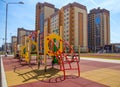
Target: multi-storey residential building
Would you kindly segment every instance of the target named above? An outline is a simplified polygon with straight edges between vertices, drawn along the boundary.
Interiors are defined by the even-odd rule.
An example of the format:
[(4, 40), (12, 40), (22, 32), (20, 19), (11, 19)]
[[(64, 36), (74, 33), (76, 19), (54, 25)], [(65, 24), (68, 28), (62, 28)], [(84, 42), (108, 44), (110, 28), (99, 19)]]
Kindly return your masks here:
[(54, 7), (55, 6), (49, 3), (45, 2), (46, 3), (37, 3), (36, 8), (36, 27), (35, 25), (36, 28), (34, 29), (39, 30), (41, 31), (39, 32), (43, 32), (44, 28), (44, 20), (54, 13), (57, 9)]
[(89, 49), (95, 51), (95, 52), (100, 49), (103, 48), (104, 48), (105, 45), (109, 45), (110, 43), (110, 14), (108, 10), (104, 9), (97, 8), (99, 9), (92, 9), (88, 15), (88, 40), (89, 44), (88, 42)]
[(60, 30), (60, 21), (61, 23), (60, 18), (62, 19), (60, 16), (61, 13), (60, 10), (56, 12), (50, 16), (50, 28), (49, 26), (50, 31), (49, 29), (50, 33), (55, 33), (59, 35), (60, 33), (59, 28)]
[(16, 49), (17, 43), (16, 45), (17, 41), (17, 36), (12, 36), (11, 43), (12, 47), (11, 52), (14, 52), (15, 47)]
[[(71, 45), (75, 45), (73, 46), (77, 48), (74, 49), (77, 49), (79, 44), (81, 47), (81, 51), (84, 52), (82, 51), (87, 52), (88, 50), (88, 43), (87, 39), (88, 41), (87, 34), (87, 11), (86, 7), (78, 3), (74, 2), (75, 3), (71, 3), (63, 7), (58, 11), (53, 14), (49, 17), (49, 20), (45, 21), (45, 26), (47, 26), (47, 27), (51, 34), (52, 33), (60, 34), (60, 26), (64, 27), (63, 28), (63, 36), (62, 38), (66, 41), (68, 41)], [(48, 24), (50, 25), (47, 25)]]
[(64, 34), (63, 39), (67, 41), (72, 45), (77, 46), (77, 49), (79, 44), (81, 48), (82, 53), (84, 51), (85, 53), (88, 49), (86, 48), (88, 48), (87, 33), (87, 11), (86, 7), (78, 3), (74, 2), (75, 3), (71, 3), (65, 6), (61, 9), (62, 13), (63, 16), (60, 17), (63, 17), (63, 21), (62, 22), (64, 31), (63, 36)]
[(40, 47), (42, 47), (41, 49), (42, 49), (43, 52), (43, 48), (44, 46), (42, 45), (44, 45), (42, 37), (44, 36), (43, 32), (44, 34), (44, 23), (45, 19), (46, 19), (56, 11), (59, 10), (53, 6), (55, 5), (53, 5), (49, 3), (45, 2), (46, 3), (37, 3), (36, 8), (36, 29), (35, 27), (36, 31), (39, 30), (40, 30), (40, 37), (39, 35), (40, 39), (39, 37), (40, 41)]
[(25, 42), (24, 37), (29, 35), (34, 31), (32, 30), (27, 30), (23, 28), (18, 28), (17, 35), (17, 44), (20, 45), (24, 44), (25, 43), (24, 40)]
[(13, 42), (11, 43), (17, 42), (17, 36), (12, 36), (11, 42)]

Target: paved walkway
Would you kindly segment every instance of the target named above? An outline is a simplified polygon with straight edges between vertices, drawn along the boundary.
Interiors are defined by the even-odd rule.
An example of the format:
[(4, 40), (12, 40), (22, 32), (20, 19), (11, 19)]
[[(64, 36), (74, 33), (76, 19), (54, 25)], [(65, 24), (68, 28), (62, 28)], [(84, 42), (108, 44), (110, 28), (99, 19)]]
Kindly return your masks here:
[(92, 58), (82, 57), (79, 59), (86, 60), (96, 61), (103, 62), (116, 63), (120, 64), (120, 60), (107, 59), (96, 58)]
[(4, 67), (2, 59), (4, 56), (5, 55), (1, 55), (0, 58), (1, 56), (0, 61), (2, 62), (0, 62), (1, 74), (1, 87), (7, 87), (7, 83), (5, 73)]
[[(67, 72), (67, 79), (65, 80), (63, 80), (63, 74), (62, 72), (58, 70), (59, 66), (55, 66), (55, 69), (48, 68), (46, 74), (44, 71), (44, 67), (41, 66), (39, 70), (37, 69), (37, 65), (33, 63), (31, 66), (29, 66), (25, 63), (22, 63), (22, 65), (20, 65), (19, 61), (11, 56), (12, 57), (3, 58), (2, 62), (3, 62), (5, 73), (7, 83), (8, 87), (44, 87), (68, 87), (66, 86), (73, 87), (120, 87), (120, 68), (120, 64), (118, 61), (114, 61), (104, 60), (104, 61), (100, 59), (86, 58), (81, 58), (80, 62), (80, 66), (81, 70), (80, 77), (77, 77), (77, 73), (78, 72), (74, 71)], [(75, 67), (75, 64), (73, 64), (72, 67)]]

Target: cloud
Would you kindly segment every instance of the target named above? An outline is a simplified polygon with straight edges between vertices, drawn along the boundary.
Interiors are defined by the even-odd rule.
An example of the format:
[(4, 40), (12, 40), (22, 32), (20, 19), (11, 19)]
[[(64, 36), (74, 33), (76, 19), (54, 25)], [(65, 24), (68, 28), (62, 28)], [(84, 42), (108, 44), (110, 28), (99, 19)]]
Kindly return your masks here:
[(68, 3), (77, 2), (78, 2), (82, 4), (87, 1), (89, 0), (83, 0), (85, 1), (81, 0), (53, 0), (55, 1), (51, 0), (29, 0), (29, 4), (31, 4), (32, 5), (38, 3), (36, 2), (41, 2), (42, 3), (47, 2), (52, 4), (56, 6), (54, 7), (60, 8), (68, 4)]
[(111, 12), (115, 14), (120, 13), (120, 4), (119, 6), (120, 0), (105, 0), (103, 3), (99, 4), (99, 6), (109, 9)]
[(118, 5), (120, 2), (120, 0), (87, 0), (86, 4), (87, 2), (86, 6), (87, 6), (89, 10), (95, 8), (99, 7), (107, 9), (110, 11), (111, 11), (112, 14), (115, 14), (120, 13), (120, 5)]
[(98, 7), (98, 5), (94, 0), (90, 0), (90, 1), (94, 6)]

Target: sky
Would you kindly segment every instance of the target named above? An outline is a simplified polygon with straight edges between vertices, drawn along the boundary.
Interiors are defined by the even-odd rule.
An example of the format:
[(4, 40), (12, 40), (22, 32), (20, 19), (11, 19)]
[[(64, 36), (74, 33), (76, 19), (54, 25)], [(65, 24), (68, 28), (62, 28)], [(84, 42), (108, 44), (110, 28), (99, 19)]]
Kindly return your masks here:
[[(17, 28), (23, 28), (31, 30), (35, 30), (35, 14), (36, 4), (39, 2), (48, 2), (55, 5), (56, 8), (60, 8), (68, 4), (69, 3), (77, 2), (87, 7), (87, 12), (88, 14), (91, 9), (100, 7), (101, 9), (104, 8), (110, 11), (110, 42), (113, 43), (120, 43), (120, 5), (117, 4), (120, 4), (120, 0), (5, 0), (3, 1), (10, 2), (19, 2), (21, 1), (25, 3), (23, 4), (9, 4), (8, 7), (8, 14), (7, 37), (7, 42), (11, 42), (11, 36), (16, 36), (17, 34)], [(5, 31), (5, 26), (6, 8), (6, 4), (2, 1), (4, 0), (0, 0), (0, 47), (3, 43), (4, 45)]]

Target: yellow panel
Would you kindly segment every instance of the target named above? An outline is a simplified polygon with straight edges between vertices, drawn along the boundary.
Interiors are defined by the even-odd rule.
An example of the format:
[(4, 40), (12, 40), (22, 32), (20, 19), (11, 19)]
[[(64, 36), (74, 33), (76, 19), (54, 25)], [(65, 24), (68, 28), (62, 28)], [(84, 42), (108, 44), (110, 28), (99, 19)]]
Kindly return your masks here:
[(25, 57), (26, 62), (29, 62), (29, 53), (27, 51)]
[(50, 34), (49, 36), (45, 37), (45, 44), (44, 42), (45, 48), (44, 47), (45, 54), (51, 55), (49, 56), (54, 56), (53, 52), (50, 50), (48, 44), (50, 40), (54, 39), (54, 38), (60, 42), (60, 47), (58, 51), (55, 53), (58, 54), (62, 52), (62, 38), (59, 36), (55, 34)]
[(25, 57), (24, 50), (26, 47), (27, 46), (21, 46), (20, 48), (21, 52), (21, 56), (24, 57)]

